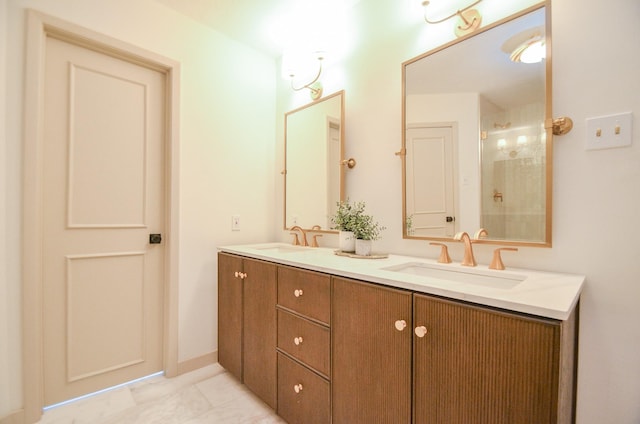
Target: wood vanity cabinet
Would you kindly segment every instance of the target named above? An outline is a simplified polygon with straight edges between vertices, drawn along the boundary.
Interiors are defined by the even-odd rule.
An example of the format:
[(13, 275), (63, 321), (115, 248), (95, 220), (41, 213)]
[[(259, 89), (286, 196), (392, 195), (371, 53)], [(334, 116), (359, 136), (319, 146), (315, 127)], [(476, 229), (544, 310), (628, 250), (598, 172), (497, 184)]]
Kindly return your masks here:
[(331, 329), (332, 333), (332, 404), (333, 424), (411, 424), (411, 411), (412, 303), (411, 292), (342, 278), (334, 277), (333, 281)]
[(331, 277), (326, 274), (284, 266), (278, 266), (278, 285), (277, 306), (278, 328), (277, 344), (278, 356), (278, 402), (277, 413), (290, 424), (331, 424), (330, 387), (330, 355)]
[(247, 387), (272, 408), (276, 408), (277, 389), (276, 322), (276, 289), (277, 267), (274, 263), (245, 258), (220, 252), (218, 258), (218, 360), (221, 365), (244, 383)]
[(573, 409), (575, 317), (565, 322), (528, 316), (347, 279), (334, 277), (332, 304), (332, 403), (334, 424), (399, 424), (403, 423), (428, 424), (518, 424), (573, 423)]

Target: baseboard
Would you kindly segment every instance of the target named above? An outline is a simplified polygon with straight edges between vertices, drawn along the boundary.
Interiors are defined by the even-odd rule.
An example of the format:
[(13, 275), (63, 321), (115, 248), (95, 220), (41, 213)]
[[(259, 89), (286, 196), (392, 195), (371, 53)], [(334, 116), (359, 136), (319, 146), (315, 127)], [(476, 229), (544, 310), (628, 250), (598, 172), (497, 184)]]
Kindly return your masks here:
[(24, 411), (22, 410), (17, 410), (7, 416), (0, 418), (0, 424), (24, 424)]
[(178, 363), (178, 375), (180, 375), (218, 362), (218, 352), (214, 351), (207, 354), (184, 361)]

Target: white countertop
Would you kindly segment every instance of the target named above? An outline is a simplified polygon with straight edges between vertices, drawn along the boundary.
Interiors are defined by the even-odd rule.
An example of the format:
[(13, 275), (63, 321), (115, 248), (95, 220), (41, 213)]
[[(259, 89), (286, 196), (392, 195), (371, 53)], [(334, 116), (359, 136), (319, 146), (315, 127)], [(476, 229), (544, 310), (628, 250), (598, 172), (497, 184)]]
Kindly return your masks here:
[[(480, 264), (476, 267), (462, 266), (458, 263), (440, 264), (435, 260), (408, 256), (390, 255), (383, 259), (367, 259), (346, 257), (336, 255), (334, 249), (297, 247), (282, 243), (265, 243), (261, 244), (227, 246), (219, 247), (220, 251), (350, 278), (368, 281), (394, 287), (466, 301), (513, 311), (561, 320), (567, 319), (577, 304), (585, 279), (583, 275), (555, 273), (513, 268), (502, 271), (488, 269), (487, 265)], [(435, 269), (432, 276), (418, 275), (402, 271), (396, 271), (385, 268), (402, 268), (405, 264), (412, 269), (425, 267), (428, 273)], [(477, 279), (485, 279), (489, 282), (471, 282)]]

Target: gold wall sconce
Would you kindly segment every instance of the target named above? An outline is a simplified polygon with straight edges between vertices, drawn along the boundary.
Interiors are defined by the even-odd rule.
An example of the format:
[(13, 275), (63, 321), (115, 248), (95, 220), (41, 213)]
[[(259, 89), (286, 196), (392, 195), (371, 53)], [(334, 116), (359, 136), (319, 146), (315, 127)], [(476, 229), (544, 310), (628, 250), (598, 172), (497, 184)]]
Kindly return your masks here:
[(475, 31), (480, 27), (482, 19), (480, 12), (476, 9), (473, 8), (483, 0), (478, 0), (463, 8), (459, 9), (452, 13), (447, 14), (443, 17), (434, 17), (430, 10), (435, 7), (428, 7), (432, 3), (442, 3), (442, 0), (436, 1), (425, 0), (421, 2), (424, 9), (424, 20), (430, 24), (438, 24), (457, 16), (458, 18), (457, 23), (456, 21), (454, 32), (457, 37), (461, 37)]
[[(300, 71), (300, 70), (295, 67), (287, 67), (286, 72), (291, 82), (291, 87), (294, 91), (298, 91), (306, 89), (310, 90), (310, 96), (312, 100), (317, 100), (322, 96), (323, 90), (322, 84), (319, 80), (322, 73), (322, 62), (324, 58), (322, 52), (315, 52), (314, 54), (317, 61), (317, 72), (311, 81), (296, 87), (294, 80)], [(296, 61), (298, 67), (300, 63), (300, 58), (290, 58), (291, 61)], [(283, 59), (283, 68), (285, 65), (285, 59)]]

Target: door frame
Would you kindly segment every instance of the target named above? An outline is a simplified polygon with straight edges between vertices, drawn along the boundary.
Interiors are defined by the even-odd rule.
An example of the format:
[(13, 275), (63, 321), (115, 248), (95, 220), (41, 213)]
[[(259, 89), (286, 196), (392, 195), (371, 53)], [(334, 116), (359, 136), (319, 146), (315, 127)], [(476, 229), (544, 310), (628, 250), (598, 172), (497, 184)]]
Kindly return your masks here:
[(44, 76), (46, 41), (47, 37), (53, 37), (161, 72), (166, 76), (166, 83), (165, 180), (165, 236), (163, 346), (163, 368), (166, 375), (170, 377), (178, 375), (178, 295), (179, 153), (179, 97), (180, 63), (176, 61), (48, 15), (29, 9), (27, 13), (27, 34), (25, 71), (23, 153), (22, 289), (23, 293), (22, 307), (23, 311), (23, 396), (25, 424), (36, 422), (41, 418), (44, 401), (42, 321), (43, 298), (43, 228), (42, 224), (43, 210), (43, 166), (45, 159), (42, 153), (44, 140), (43, 125)]

